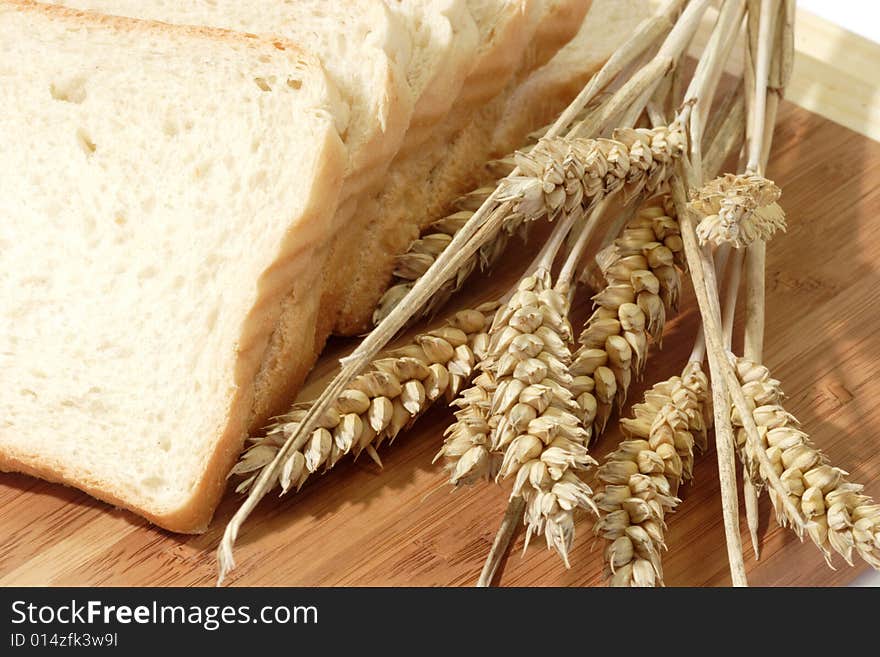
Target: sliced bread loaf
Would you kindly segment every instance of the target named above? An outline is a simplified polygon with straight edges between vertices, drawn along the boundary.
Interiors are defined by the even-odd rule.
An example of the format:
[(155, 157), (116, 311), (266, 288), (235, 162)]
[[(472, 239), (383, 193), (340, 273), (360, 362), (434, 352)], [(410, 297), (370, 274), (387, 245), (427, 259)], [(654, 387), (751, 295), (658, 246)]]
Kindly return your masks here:
[[(363, 331), (369, 324), (370, 316), (390, 277), (394, 259), (418, 233), (421, 227), (440, 215), (457, 195), (468, 189), (489, 153), (493, 127), (489, 121), (497, 112), (498, 103), (493, 101), (515, 78), (527, 75), (539, 60), (528, 53), (544, 52), (574, 35), (588, 6), (584, 0), (529, 0), (523, 3), (500, 0), (469, 0), (484, 37), (461, 96), (448, 116), (432, 130), (431, 138), (412, 156), (396, 158), (389, 172), (385, 190), (363, 212), (371, 218), (363, 248), (371, 257), (357, 263), (355, 275), (350, 279), (346, 299), (336, 326), (338, 332), (348, 334)], [(565, 22), (557, 20), (563, 4), (573, 21)], [(466, 137), (460, 138), (458, 133), (473, 124)], [(486, 115), (485, 119), (474, 122), (478, 115)]]
[(342, 136), (349, 151), (349, 162), (333, 224), (345, 227), (325, 243), (313, 245), (307, 274), (292, 279), (277, 326), (273, 331), (256, 378), (252, 425), (266, 420), (271, 399), (289, 398), (305, 377), (332, 326), (339, 286), (345, 287), (345, 268), (326, 264), (344, 262), (349, 256), (349, 243), (357, 233), (356, 213), (360, 197), (378, 193), (391, 158), (399, 151), (405, 136), (405, 148), (416, 148), (428, 135), (426, 129), (447, 112), (463, 83), (478, 40), (477, 26), (464, 0), (356, 0), (344, 3), (329, 3), (324, 0), (258, 0), (248, 3), (226, 0), (50, 0), (54, 3), (116, 15), (155, 20), (182, 25), (206, 25), (253, 33), (279, 35), (305, 45), (321, 58), (349, 107), (348, 126)]
[(291, 280), (310, 275), (310, 253), (338, 230), (331, 220), (348, 160), (339, 133), (346, 131), (344, 104), (318, 61), (291, 42), (204, 28), (188, 28), (98, 15), (16, 0), (0, 1), (0, 234), (0, 467), (71, 484), (176, 531), (204, 529), (225, 486), (225, 476), (241, 448), (252, 409), (254, 377)]

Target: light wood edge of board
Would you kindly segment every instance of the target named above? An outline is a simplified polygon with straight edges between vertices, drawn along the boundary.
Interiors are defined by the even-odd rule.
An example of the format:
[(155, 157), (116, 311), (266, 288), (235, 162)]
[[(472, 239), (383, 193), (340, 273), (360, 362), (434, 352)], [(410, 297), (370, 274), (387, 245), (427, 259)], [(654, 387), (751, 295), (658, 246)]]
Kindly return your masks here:
[[(880, 58), (880, 45), (805, 11), (797, 9), (795, 29), (795, 43), (796, 55), (793, 75), (785, 94), (787, 100), (805, 109), (846, 127), (875, 141), (880, 141), (880, 79), (876, 71)], [(708, 41), (717, 13), (714, 9), (706, 13), (700, 30), (691, 47), (691, 55), (699, 53)], [(730, 72), (741, 72), (743, 64), (743, 48), (736, 47), (726, 65)]]

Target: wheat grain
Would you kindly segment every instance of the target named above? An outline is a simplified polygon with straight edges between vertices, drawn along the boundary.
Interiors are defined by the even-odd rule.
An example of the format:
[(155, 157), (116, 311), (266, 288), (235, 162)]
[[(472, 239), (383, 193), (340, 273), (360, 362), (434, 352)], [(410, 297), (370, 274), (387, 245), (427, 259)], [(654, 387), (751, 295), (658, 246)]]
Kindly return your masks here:
[(680, 485), (691, 479), (695, 445), (701, 449), (706, 447), (705, 405), (707, 400), (708, 382), (699, 362), (691, 361), (681, 375), (655, 385), (645, 395), (644, 401), (633, 406), (634, 417), (621, 420), (621, 426), (626, 438), (598, 470), (598, 478), (603, 484), (596, 494), (595, 501), (603, 516), (593, 529), (609, 542), (605, 550), (606, 572), (612, 586), (654, 586), (664, 584), (660, 554), (665, 548), (665, 515), (679, 504), (677, 496)]
[[(782, 407), (781, 402), (784, 396), (779, 381), (775, 380), (765, 366), (741, 358), (735, 360), (736, 371), (761, 437), (761, 445), (795, 508), (799, 509), (808, 522), (807, 531), (811, 539), (822, 551), (830, 566), (830, 554), (833, 549), (852, 566), (853, 551), (875, 569), (880, 569), (880, 507), (862, 493), (863, 486), (846, 481), (846, 472), (829, 464), (824, 454), (811, 443), (807, 434), (799, 429), (797, 420)], [(753, 482), (759, 488), (766, 484), (766, 477), (747, 441), (740, 417), (734, 411), (732, 421), (737, 428), (737, 444)], [(775, 489), (767, 487), (779, 522), (783, 526), (794, 522)]]
[[(292, 487), (298, 490), (313, 473), (330, 469), (343, 456), (351, 452), (356, 456), (364, 450), (378, 461), (376, 450), (385, 440), (392, 440), (434, 402), (442, 398), (452, 400), (469, 380), (487, 345), (486, 331), (497, 304), (491, 303), (472, 310), (461, 310), (436, 328), (417, 335), (411, 343), (374, 361), (368, 371), (355, 379), (328, 410), (302, 448), (291, 452), (284, 463), (278, 479), (284, 493)], [(311, 403), (295, 405), (289, 413), (279, 417), (264, 437), (256, 438), (231, 471), (231, 475), (247, 476), (235, 489), (240, 493), (249, 490), (263, 468), (270, 464), (289, 435), (295, 432)]]
[(647, 356), (648, 336), (660, 344), (667, 313), (677, 310), (680, 286), (680, 276), (675, 265), (682, 262), (682, 245), (676, 220), (668, 215), (662, 206), (654, 204), (644, 208), (627, 224), (619, 238), (597, 258), (607, 281), (607, 286), (592, 298), (598, 307), (589, 319), (579, 338), (580, 346), (575, 354), (570, 371), (582, 385), (577, 400), (582, 420), (594, 437), (602, 432), (615, 405), (622, 405), (633, 376), (640, 373)]
[[(553, 222), (562, 212), (570, 212), (577, 207), (594, 205), (607, 195), (623, 190), (630, 197), (644, 190), (650, 193), (658, 190), (670, 173), (670, 164), (682, 153), (683, 141), (680, 126), (674, 124), (651, 129), (621, 129), (614, 131), (613, 139), (543, 139), (529, 149), (518, 151), (509, 158), (496, 161), (497, 174), (509, 174), (518, 166), (520, 174), (503, 178), (499, 184), (498, 203), (513, 202), (513, 210), (504, 219), (501, 230), (456, 272), (436, 293), (421, 314), (430, 313), (446, 301), (478, 266), (489, 268), (504, 250), (510, 237), (525, 230), (529, 224), (544, 217)], [(456, 200), (454, 213), (432, 224), (427, 234), (413, 242), (405, 253), (398, 257), (394, 273), (396, 280), (382, 297), (373, 316), (373, 323), (378, 325), (404, 297), (448, 245), (453, 237), (493, 192), (495, 188), (481, 188)]]
[(692, 191), (689, 206), (698, 216), (703, 217), (697, 227), (697, 234), (702, 244), (711, 243), (717, 245), (728, 243), (742, 249), (757, 240), (767, 241), (778, 230), (785, 230), (785, 215), (777, 201), (782, 193), (779, 187), (762, 176), (726, 174), (707, 183), (700, 190)]

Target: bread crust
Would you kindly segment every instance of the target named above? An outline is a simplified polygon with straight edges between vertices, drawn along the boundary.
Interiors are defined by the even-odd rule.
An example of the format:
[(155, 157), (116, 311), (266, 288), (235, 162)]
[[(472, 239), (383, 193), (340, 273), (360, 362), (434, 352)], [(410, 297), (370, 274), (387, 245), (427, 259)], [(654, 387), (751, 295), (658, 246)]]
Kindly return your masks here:
[(154, 21), (107, 15), (55, 5), (44, 4), (31, 0), (0, 0), (0, 10), (5, 6), (11, 11), (24, 11), (42, 15), (50, 19), (67, 22), (73, 27), (94, 27), (136, 34), (140, 33), (147, 34), (153, 33), (166, 34), (170, 32), (227, 43), (235, 43), (256, 50), (268, 48), (296, 53), (304, 62), (323, 71), (323, 66), (315, 56), (299, 47), (295, 42), (279, 37), (270, 37), (205, 26), (183, 26)]
[[(110, 484), (82, 472), (71, 471), (63, 464), (38, 455), (0, 451), (0, 470), (21, 472), (55, 482), (73, 486), (113, 505), (133, 511), (161, 527), (178, 533), (198, 533), (205, 530), (226, 487), (228, 473), (242, 449), (253, 405), (255, 376), (271, 332), (281, 311), (280, 304), (308, 259), (304, 256), (315, 242), (323, 243), (328, 241), (326, 217), (333, 214), (347, 163), (347, 154), (339, 136), (328, 121), (327, 128), (313, 155), (321, 165), (310, 197), (296, 223), (313, 227), (314, 236), (304, 241), (302, 231), (289, 230), (277, 260), (260, 278), (256, 300), (242, 326), (239, 354), (235, 372), (235, 390), (229, 398), (227, 415), (217, 430), (218, 440), (200, 479), (189, 498), (178, 507), (167, 511), (147, 508), (136, 501), (126, 498)], [(0, 0), (0, 17), (4, 10), (38, 12), (53, 20), (65, 21), (76, 27), (90, 27), (128, 32), (137, 36), (169, 32), (241, 44), (257, 50), (269, 49), (290, 51), (323, 77), (323, 69), (318, 60), (291, 42), (277, 38), (265, 38), (212, 28), (174, 26), (162, 23), (101, 15), (50, 5), (42, 5), (26, 0)]]

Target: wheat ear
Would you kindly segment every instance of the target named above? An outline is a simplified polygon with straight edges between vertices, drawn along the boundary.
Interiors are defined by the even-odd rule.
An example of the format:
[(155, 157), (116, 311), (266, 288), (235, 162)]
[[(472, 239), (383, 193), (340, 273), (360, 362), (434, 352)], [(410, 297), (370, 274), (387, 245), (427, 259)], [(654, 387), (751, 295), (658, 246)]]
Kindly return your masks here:
[(573, 335), (567, 318), (569, 302), (566, 292), (552, 288), (549, 272), (540, 271), (523, 279), (511, 300), (500, 309), (493, 322), (485, 368), (494, 377), (490, 422), (492, 451), (504, 454), (497, 479), (515, 478), (510, 499), (523, 498), (527, 546), (532, 535), (544, 535), (548, 546), (555, 549), (569, 567), (568, 556), (575, 534), (574, 513), (577, 509), (596, 510), (591, 498), (592, 491), (579, 474), (596, 463), (587, 453), (589, 434), (580, 423), (575, 398), (579, 388), (568, 371), (571, 360), (570, 343)]
[(727, 242), (736, 248), (744, 248), (759, 240), (768, 241), (777, 230), (785, 231), (785, 215), (777, 201), (782, 193), (779, 187), (762, 176), (746, 174), (735, 175), (728, 173), (705, 184), (698, 190), (691, 192), (690, 208), (697, 214), (703, 217), (697, 227), (697, 234), (702, 246), (708, 243), (717, 246)]
[(634, 418), (621, 420), (621, 426), (626, 437), (597, 472), (602, 485), (594, 499), (603, 515), (594, 530), (609, 542), (605, 550), (606, 572), (612, 586), (655, 586), (664, 584), (660, 553), (665, 549), (665, 516), (679, 504), (677, 496), (679, 486), (692, 477), (695, 444), (704, 449), (706, 439), (705, 406), (709, 382), (699, 362), (693, 361), (687, 365), (681, 376), (657, 384), (645, 394), (645, 400), (633, 407)]
[[(623, 191), (629, 198), (641, 192), (653, 193), (668, 176), (670, 165), (681, 152), (683, 140), (679, 127), (674, 124), (651, 129), (621, 129), (614, 131), (613, 139), (543, 139), (527, 150), (518, 151), (500, 165), (506, 177), (499, 184), (498, 201), (516, 201), (515, 209), (503, 219), (499, 232), (457, 270), (456, 275), (445, 282), (422, 310), (422, 314), (429, 314), (448, 300), (478, 266), (485, 269), (491, 266), (503, 252), (510, 237), (525, 230), (530, 223), (545, 217), (551, 221), (585, 202), (595, 204), (607, 195)], [(373, 315), (374, 324), (378, 324), (406, 295), (418, 280), (449, 245), (454, 237), (493, 192), (495, 188), (480, 188), (456, 200), (454, 213), (432, 224), (427, 234), (412, 243), (407, 251), (397, 259), (394, 273), (398, 281), (385, 292)]]
[(736, 372), (749, 405), (750, 412), (759, 431), (761, 442), (757, 447), (747, 439), (741, 417), (735, 412), (732, 420), (737, 428), (737, 442), (747, 460), (749, 473), (757, 487), (766, 486), (767, 476), (764, 466), (758, 463), (757, 448), (763, 451), (775, 474), (781, 481), (789, 504), (784, 504), (777, 489), (769, 486), (769, 492), (779, 523), (784, 526), (800, 521), (790, 515), (791, 507), (797, 508), (810, 523), (807, 529), (808, 535), (823, 552), (830, 566), (830, 550), (836, 551), (852, 566), (853, 551), (875, 569), (880, 569), (880, 506), (861, 493), (863, 486), (846, 481), (846, 472), (828, 464), (825, 455), (813, 445), (806, 434), (798, 428), (798, 421), (780, 405), (784, 396), (778, 381), (773, 379), (765, 366), (741, 358), (735, 360)]
[[(493, 434), (489, 401), (498, 383), (488, 367), (486, 372), (476, 379), (474, 388), (463, 394), (456, 424), (450, 429), (450, 438), (463, 448), (469, 445), (474, 448), (465, 459), (449, 465), (453, 472), (452, 483), (469, 483), (481, 477), (493, 475), (499, 467), (497, 453), (492, 451), (493, 442), (490, 438)], [(574, 376), (569, 372), (571, 380), (567, 392), (577, 400), (577, 415), (586, 428), (587, 442), (598, 427), (593, 426), (597, 409), (595, 376), (586, 375)], [(509, 507), (478, 582), (478, 586), (488, 586), (513, 533), (514, 526), (509, 520), (512, 515), (522, 512), (525, 504), (521, 497), (513, 496)], [(556, 285), (566, 290), (599, 218), (605, 212), (609, 196), (593, 210), (574, 241)], [(661, 245), (672, 254), (671, 262), (675, 261), (682, 245), (675, 238), (676, 225), (673, 219), (654, 209), (650, 209), (636, 219), (638, 227), (644, 227), (645, 220), (657, 228), (663, 240), (668, 242), (670, 246)], [(655, 293), (663, 289), (665, 298), (677, 300), (678, 275), (673, 266), (671, 273), (664, 271), (663, 284), (657, 283)], [(627, 256), (627, 250), (633, 247), (631, 240), (624, 240), (618, 245), (613, 245), (604, 258), (610, 270), (621, 259), (616, 250), (619, 246)], [(638, 285), (653, 286), (649, 271), (636, 275), (628, 274), (625, 279)], [(666, 313), (662, 301), (658, 301), (661, 310), (652, 313), (652, 317), (662, 313), (654, 319), (654, 329), (660, 334)], [(636, 330), (639, 323), (639, 313), (625, 313), (626, 330)], [(518, 456), (510, 449), (523, 447), (525, 439), (508, 448), (504, 462), (516, 462)], [(665, 252), (657, 252), (652, 259), (659, 266), (660, 260), (667, 260)], [(604, 379), (599, 381), (599, 395), (606, 388)], [(681, 149), (676, 147), (671, 152), (673, 157), (680, 155)], [(652, 307), (657, 306), (646, 298), (642, 302)], [(529, 517), (526, 509), (525, 519), (530, 528)], [(562, 556), (567, 561), (568, 547)], [(614, 372), (607, 368), (613, 382)], [(557, 226), (555, 233), (564, 237)], [(663, 176), (654, 184), (659, 187)], [(644, 334), (643, 321), (640, 330)], [(651, 247), (661, 246), (658, 242)], [(615, 355), (622, 356), (619, 350)]]
[[(470, 379), (477, 361), (482, 357), (487, 338), (486, 332), (497, 304), (491, 303), (472, 309), (460, 311), (435, 328), (417, 335), (412, 342), (374, 361), (368, 371), (355, 379), (329, 408), (303, 447), (288, 454), (277, 479), (284, 494), (291, 488), (299, 490), (311, 475), (331, 469), (341, 457), (351, 452), (356, 456), (364, 450), (378, 461), (377, 449), (384, 440), (391, 441), (438, 399), (453, 399)], [(264, 437), (255, 439), (229, 474), (247, 476), (237, 487), (237, 492), (246, 492), (261, 473), (272, 462), (289, 435), (296, 431), (311, 403), (295, 405), (288, 414), (278, 417)]]
[[(596, 207), (596, 202), (624, 190), (631, 196), (655, 189), (665, 182), (673, 161), (682, 153), (681, 135), (675, 125), (648, 130), (615, 130), (618, 140), (556, 140), (540, 142), (529, 154), (522, 154), (519, 170), (548, 177), (556, 183), (554, 187), (544, 186), (541, 199), (570, 220), (579, 212)], [(509, 475), (522, 458), (519, 454), (529, 440), (524, 437), (508, 450), (501, 465), (494, 454), (508, 447), (508, 441), (518, 436), (504, 421), (508, 408), (498, 413), (494, 400), (502, 383), (491, 360), (457, 403), (456, 421), (447, 431), (446, 440), (436, 458), (446, 458), (453, 485), (469, 484), (481, 478), (494, 476), (500, 466), (502, 477)], [(649, 222), (673, 248), (666, 247), (649, 228), (650, 237), (634, 244), (636, 227), (614, 246), (622, 255), (609, 264), (609, 276), (624, 275), (613, 267), (626, 256), (645, 250), (641, 270), (626, 273), (626, 281), (639, 289), (631, 289), (632, 301), (644, 290), (644, 305), (651, 308), (651, 327), (661, 329), (666, 314), (658, 295), (662, 289), (671, 302), (678, 301), (678, 275), (674, 267), (674, 249), (679, 253), (681, 245), (673, 233), (678, 230), (675, 221), (655, 210)], [(569, 410), (591, 427), (584, 437), (588, 443), (597, 407), (595, 392), (601, 397), (610, 384), (602, 378), (596, 386), (595, 378), (608, 371), (613, 381), (614, 373), (608, 367), (572, 379), (564, 393), (579, 400)], [(632, 302), (629, 307), (623, 308), (625, 331), (640, 350), (636, 363), (639, 368), (646, 354), (645, 314)], [(549, 544), (554, 544), (566, 562), (573, 529), (572, 518), (570, 534), (560, 533), (561, 524), (552, 526), (554, 532), (546, 535)], [(625, 338), (621, 337), (622, 345), (610, 340), (615, 349), (612, 359), (628, 374), (633, 354)], [(535, 513), (527, 505), (525, 513), (529, 534), (543, 532), (546, 518)], [(514, 185), (530, 185), (534, 177), (509, 178)], [(497, 313), (495, 324), (507, 313), (515, 312), (505, 305)], [(554, 348), (564, 349), (569, 360), (566, 341), (556, 339)], [(648, 269), (648, 257), (663, 281)], [(583, 358), (578, 366), (589, 371), (589, 365)], [(567, 228), (558, 227), (556, 232), (564, 238)], [(567, 316), (568, 302), (566, 293), (563, 317)], [(515, 484), (514, 497), (519, 497), (520, 484)], [(529, 423), (527, 414), (514, 420)], [(560, 396), (566, 386), (557, 381)], [(577, 252), (570, 260), (573, 264), (580, 257)], [(526, 401), (516, 412), (525, 412)], [(540, 403), (549, 402), (534, 400), (540, 413)], [(591, 215), (590, 226), (595, 226), (595, 217)], [(526, 279), (531, 286), (535, 277)], [(511, 302), (519, 302), (515, 294)]]
[(632, 377), (640, 373), (647, 358), (648, 336), (660, 343), (667, 313), (676, 310), (679, 298), (680, 276), (675, 265), (682, 262), (683, 250), (677, 221), (668, 215), (662, 205), (654, 205), (642, 209), (609, 248), (602, 252), (600, 266), (607, 280), (607, 286), (592, 298), (598, 307), (587, 322), (579, 338), (580, 347), (575, 353), (570, 370), (580, 391), (576, 399), (582, 420), (594, 438), (602, 432), (615, 405), (623, 406)]
[(578, 474), (596, 462), (587, 454), (588, 433), (579, 422), (573, 380), (569, 373), (571, 329), (567, 319), (569, 301), (566, 293), (552, 288), (549, 272), (540, 268), (535, 274), (522, 279), (509, 300), (497, 311), (489, 335), (489, 348), (480, 366), (483, 371), (462, 395), (456, 421), (448, 430), (446, 440), (438, 455), (448, 459), (452, 484), (468, 484), (482, 477), (515, 478), (510, 500), (521, 499), (527, 532), (526, 545), (533, 534), (545, 536), (548, 547), (555, 548), (568, 567), (568, 556), (574, 536), (574, 511), (579, 508), (595, 510), (590, 496), (592, 492)]

